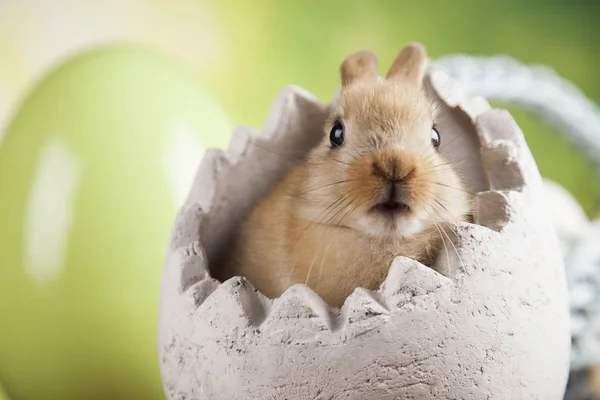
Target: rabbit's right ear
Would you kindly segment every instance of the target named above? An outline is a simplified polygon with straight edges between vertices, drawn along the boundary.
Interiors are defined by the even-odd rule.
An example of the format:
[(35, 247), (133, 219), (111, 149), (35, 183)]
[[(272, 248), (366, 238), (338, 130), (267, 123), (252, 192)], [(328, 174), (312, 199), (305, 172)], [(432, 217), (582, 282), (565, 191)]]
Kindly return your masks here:
[(341, 65), (340, 69), (341, 75), (342, 85), (345, 86), (358, 79), (374, 80), (378, 77), (377, 68), (378, 65), (376, 56), (373, 52), (366, 50), (362, 50), (352, 54), (345, 59)]
[(420, 84), (422, 81), (425, 74), (425, 70), (427, 63), (427, 53), (424, 46), (419, 43), (411, 43), (403, 47), (390, 68), (386, 77), (388, 79), (403, 78), (415, 83)]

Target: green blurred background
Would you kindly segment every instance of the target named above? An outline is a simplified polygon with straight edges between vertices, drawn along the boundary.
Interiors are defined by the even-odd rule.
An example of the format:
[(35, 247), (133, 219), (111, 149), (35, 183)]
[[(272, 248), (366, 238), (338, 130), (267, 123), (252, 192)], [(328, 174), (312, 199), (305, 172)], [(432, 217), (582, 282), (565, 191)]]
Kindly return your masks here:
[[(64, 0), (58, 2), (3, 0), (0, 6), (0, 384), (13, 399), (163, 399), (158, 372), (156, 348), (156, 316), (162, 260), (171, 225), (205, 146), (225, 147), (234, 124), (261, 126), (278, 91), (287, 84), (298, 84), (327, 102), (338, 85), (338, 64), (349, 52), (368, 47), (378, 54), (383, 72), (406, 41), (424, 42), (432, 59), (457, 52), (478, 55), (508, 54), (525, 63), (546, 64), (580, 87), (589, 98), (600, 103), (600, 81), (596, 71), (600, 61), (600, 1), (521, 0), (489, 1), (328, 1), (138, 0), (116, 2)], [(559, 139), (552, 129), (520, 110), (510, 109), (524, 131), (543, 175), (560, 183), (576, 196), (588, 214), (596, 216), (600, 185), (587, 160)], [(35, 257), (45, 259), (52, 255), (60, 217), (44, 219), (56, 208), (45, 205), (69, 179), (77, 181), (69, 202), (69, 223), (60, 222), (62, 254), (50, 278), (32, 279), (29, 241), (36, 239), (51, 246)], [(60, 165), (51, 169), (48, 186), (40, 186), (48, 148)], [(30, 222), (35, 196), (45, 199), (35, 222)], [(31, 227), (44, 226), (47, 237), (30, 233)], [(82, 168), (75, 175), (60, 174), (69, 169)]]

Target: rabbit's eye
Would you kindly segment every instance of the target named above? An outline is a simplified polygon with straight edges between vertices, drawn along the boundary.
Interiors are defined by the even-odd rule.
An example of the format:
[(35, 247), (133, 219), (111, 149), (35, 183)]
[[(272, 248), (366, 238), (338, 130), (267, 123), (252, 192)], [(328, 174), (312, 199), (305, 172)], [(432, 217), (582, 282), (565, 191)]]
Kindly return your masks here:
[(432, 127), (431, 132), (431, 140), (432, 144), (436, 149), (439, 148), (440, 144), (440, 139), (441, 141), (440, 135), (438, 131), (435, 127)]
[(330, 135), (330, 142), (332, 147), (339, 147), (343, 144), (344, 138), (344, 128), (341, 122), (337, 121), (336, 121), (331, 130)]

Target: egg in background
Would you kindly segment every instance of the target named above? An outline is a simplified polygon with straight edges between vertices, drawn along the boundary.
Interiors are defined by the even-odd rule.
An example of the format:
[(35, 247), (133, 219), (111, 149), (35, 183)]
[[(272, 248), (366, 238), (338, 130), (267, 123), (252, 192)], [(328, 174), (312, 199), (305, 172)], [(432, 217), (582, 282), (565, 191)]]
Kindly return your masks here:
[(184, 200), (206, 147), (226, 147), (233, 129), (224, 112), (189, 71), (162, 55), (135, 46), (117, 46), (97, 49), (78, 56), (61, 65), (42, 80), (19, 107), (5, 134), (0, 149), (0, 319), (0, 379), (11, 397), (26, 400), (164, 399), (159, 373), (156, 346), (157, 310), (162, 264), (171, 226), (178, 208)]

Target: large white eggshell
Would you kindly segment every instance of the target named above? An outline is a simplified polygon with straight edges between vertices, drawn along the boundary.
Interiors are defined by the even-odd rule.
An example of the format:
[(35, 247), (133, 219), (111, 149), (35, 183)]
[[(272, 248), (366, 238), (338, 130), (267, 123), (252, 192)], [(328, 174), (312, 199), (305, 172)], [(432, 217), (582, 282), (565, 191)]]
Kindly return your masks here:
[(445, 276), (402, 256), (393, 262), (387, 279), (377, 292), (358, 288), (340, 310), (329, 308), (319, 296), (303, 285), (295, 285), (275, 300), (267, 299), (244, 278), (236, 277), (221, 284), (210, 276), (207, 264), (215, 265), (227, 247), (238, 223), (247, 215), (258, 196), (263, 195), (294, 163), (276, 154), (280, 149), (306, 151), (318, 142), (326, 107), (305, 91), (290, 86), (281, 92), (262, 132), (239, 127), (226, 154), (214, 150), (205, 156), (187, 201), (175, 223), (165, 265), (160, 314), (159, 346), (162, 378), (168, 399), (361, 399), (562, 400), (569, 369), (570, 332), (566, 284), (559, 243), (545, 204), (542, 180), (521, 131), (507, 111), (492, 109), (483, 99), (467, 99), (442, 72), (431, 70), (426, 79), (427, 88), (445, 102), (443, 132), (462, 143), (444, 154), (452, 160), (463, 160), (460, 169), (470, 189), (478, 193), (474, 211), (476, 224), (457, 223), (454, 249), (438, 259)]

